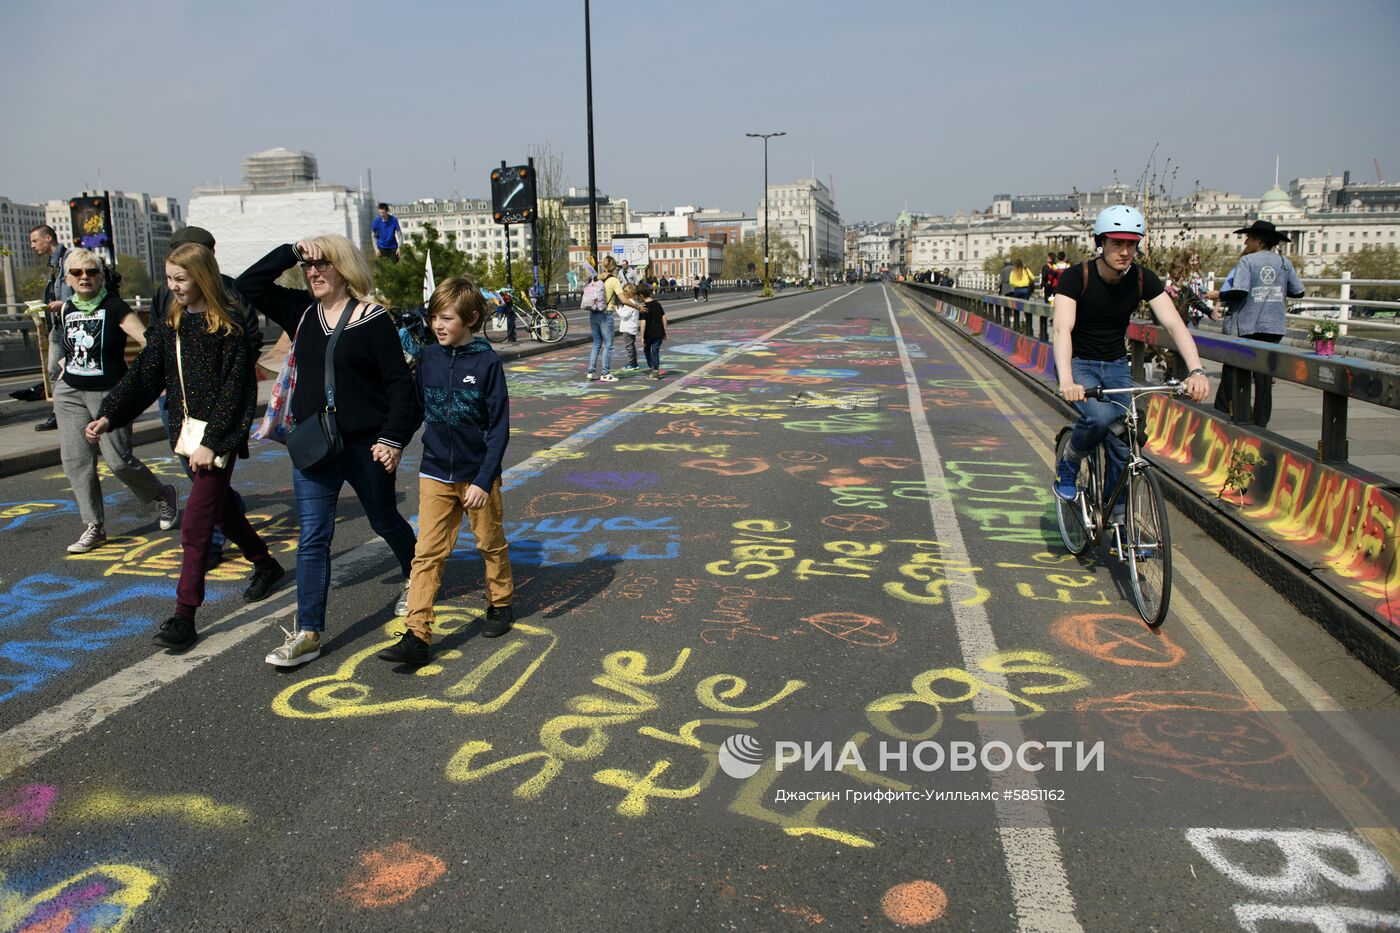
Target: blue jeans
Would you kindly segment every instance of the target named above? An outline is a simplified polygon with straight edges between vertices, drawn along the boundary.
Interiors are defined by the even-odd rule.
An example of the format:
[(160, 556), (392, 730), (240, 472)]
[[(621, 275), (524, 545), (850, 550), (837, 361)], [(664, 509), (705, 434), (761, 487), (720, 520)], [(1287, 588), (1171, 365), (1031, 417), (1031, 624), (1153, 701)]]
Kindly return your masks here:
[(589, 323), (592, 336), (592, 344), (588, 367), (589, 372), (597, 372), (597, 363), (601, 357), (603, 375), (609, 373), (612, 352), (614, 331), (614, 321), (612, 312), (595, 310), (589, 312)]
[[(1081, 416), (1072, 429), (1069, 443), (1071, 457), (1081, 459), (1089, 454), (1100, 442), (1105, 442), (1105, 497), (1112, 492), (1127, 462), (1128, 450), (1126, 442), (1111, 431), (1112, 426), (1124, 417), (1123, 409), (1113, 403), (1090, 399), (1074, 403)], [(1130, 388), (1132, 384), (1129, 361), (1126, 356), (1112, 362), (1072, 358), (1072, 374), (1074, 381), (1087, 389), (1098, 386), (1106, 388)]]
[(643, 346), (645, 358), (648, 368), (654, 371), (659, 371), (660, 367), (660, 361), (662, 340), (646, 341)]
[(293, 479), (300, 529), (297, 564), (298, 630), (324, 631), (326, 606), (330, 580), (330, 551), (340, 490), (347, 481), (358, 497), (373, 530), (388, 544), (399, 563), (405, 580), (409, 577), (417, 540), (411, 527), (398, 511), (395, 496), (395, 477), (372, 459), (370, 452), (373, 441), (348, 441), (336, 460), (328, 466), (309, 471), (293, 468)]
[(1029, 287), (1025, 287), (1023, 288), (1013, 288), (1009, 296), (1018, 299), (1029, 299), (1033, 290)]
[[(167, 436), (174, 440), (172, 435), (166, 394), (162, 392), (157, 401), (159, 414)], [(226, 541), (221, 525), (215, 524), (210, 547), (215, 551), (221, 551)], [(236, 504), (238, 512), (246, 515), (246, 504), (241, 495), (230, 486), (229, 493), (233, 498)], [(194, 474), (190, 468), (187, 458), (179, 457), (188, 478), (193, 482), (195, 478)]]

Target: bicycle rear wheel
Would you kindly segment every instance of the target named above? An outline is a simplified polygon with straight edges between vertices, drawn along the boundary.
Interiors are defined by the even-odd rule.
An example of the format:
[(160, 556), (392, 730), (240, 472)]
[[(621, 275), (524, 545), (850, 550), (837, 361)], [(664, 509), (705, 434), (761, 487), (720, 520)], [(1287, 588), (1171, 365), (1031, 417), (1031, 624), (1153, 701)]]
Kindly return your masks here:
[(1129, 526), (1125, 531), (1127, 556), (1134, 599), (1145, 622), (1154, 629), (1165, 620), (1169, 604), (1172, 575), (1172, 559), (1168, 520), (1159, 481), (1152, 469), (1146, 469), (1129, 479)]
[(568, 321), (564, 314), (557, 310), (547, 309), (542, 311), (535, 330), (537, 339), (545, 343), (555, 343), (563, 339), (568, 329)]
[[(1058, 524), (1065, 547), (1073, 555), (1081, 555), (1091, 544), (1090, 526), (1085, 509), (1086, 496), (1091, 492), (1091, 458), (1084, 458), (1081, 462), (1079, 478), (1080, 495), (1071, 503), (1054, 496)], [(1064, 459), (1071, 432), (1067, 428), (1058, 437), (1056, 449), (1056, 463)]]
[(506, 315), (498, 310), (489, 314), (483, 326), (483, 333), (490, 342), (498, 344), (506, 340), (509, 330)]

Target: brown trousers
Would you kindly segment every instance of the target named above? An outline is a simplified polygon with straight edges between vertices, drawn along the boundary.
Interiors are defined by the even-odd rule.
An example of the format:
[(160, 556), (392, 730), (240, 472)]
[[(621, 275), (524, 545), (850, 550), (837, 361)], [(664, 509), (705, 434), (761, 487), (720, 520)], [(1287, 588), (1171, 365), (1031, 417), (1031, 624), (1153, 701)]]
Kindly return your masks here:
[(419, 526), (416, 550), (412, 565), (407, 626), (420, 639), (431, 644), (431, 626), (434, 620), (433, 603), (439, 590), (445, 564), (455, 545), (465, 513), (485, 564), (485, 579), (491, 606), (510, 606), (513, 596), (513, 578), (502, 521), (503, 515), (500, 479), (494, 483), (487, 502), (482, 508), (468, 510), (463, 502), (470, 483), (450, 484), (420, 476), (419, 491)]

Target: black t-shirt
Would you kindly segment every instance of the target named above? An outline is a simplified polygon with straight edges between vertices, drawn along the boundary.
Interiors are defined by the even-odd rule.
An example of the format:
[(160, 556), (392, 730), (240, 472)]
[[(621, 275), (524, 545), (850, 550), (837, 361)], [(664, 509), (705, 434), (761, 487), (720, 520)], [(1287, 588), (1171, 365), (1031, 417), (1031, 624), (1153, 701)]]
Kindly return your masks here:
[(1054, 293), (1076, 300), (1076, 321), (1071, 336), (1073, 357), (1087, 360), (1114, 361), (1126, 356), (1125, 340), (1128, 323), (1141, 302), (1150, 301), (1164, 291), (1163, 282), (1152, 272), (1134, 263), (1119, 282), (1109, 285), (1100, 277), (1095, 260), (1088, 263), (1090, 281), (1084, 282), (1085, 263), (1072, 266), (1061, 273)]
[(119, 325), (133, 310), (120, 298), (109, 290), (101, 304), (89, 313), (78, 310), (69, 299), (61, 310), (62, 318), (60, 336), (66, 358), (63, 379), (72, 388), (87, 391), (105, 391), (116, 385), (126, 373), (125, 349), (128, 334)]
[(663, 340), (666, 336), (666, 327), (664, 313), (661, 303), (653, 299), (646, 302), (639, 316), (645, 327), (644, 342), (649, 343)]

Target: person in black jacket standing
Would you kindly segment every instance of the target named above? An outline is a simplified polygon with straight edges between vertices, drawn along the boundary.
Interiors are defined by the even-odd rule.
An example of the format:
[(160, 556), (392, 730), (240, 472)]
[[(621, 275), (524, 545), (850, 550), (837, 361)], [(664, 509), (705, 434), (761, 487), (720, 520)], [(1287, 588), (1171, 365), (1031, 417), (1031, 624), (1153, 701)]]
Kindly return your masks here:
[(246, 517), (243, 501), (229, 486), (237, 457), (248, 457), (247, 437), (258, 397), (251, 350), (242, 328), (246, 312), (223, 288), (214, 255), (205, 247), (187, 242), (173, 248), (165, 263), (171, 294), (168, 312), (146, 332), (147, 346), (102, 403), (97, 418), (87, 425), (85, 434), (92, 444), (108, 431), (129, 424), (163, 392), (170, 398), (170, 435), (172, 449), (187, 417), (207, 422), (200, 445), (185, 463), (192, 479), (181, 531), (183, 558), (175, 614), (162, 625), (154, 640), (164, 648), (186, 649), (196, 641), (195, 614), (204, 599), (205, 576), (215, 523), (221, 525), (255, 569), (244, 596), (249, 602), (265, 598), (285, 573)]
[[(386, 541), (400, 564), (404, 580), (395, 609), (399, 616), (407, 612), (408, 583), (416, 542), (412, 528), (396, 508), (395, 477), (403, 449), (418, 428), (420, 416), (412, 377), (401, 352), (398, 334), (387, 310), (364, 300), (370, 289), (369, 265), (353, 244), (343, 236), (326, 235), (277, 247), (235, 280), (238, 291), (259, 311), (291, 335), (297, 364), (296, 387), (291, 402), (294, 425), (315, 419), (326, 409), (325, 348), (342, 316), (349, 315), (335, 349), (334, 372), (336, 419), (344, 449), (329, 463), (307, 471), (292, 467), (300, 530), (297, 570), (298, 612), (294, 630), (286, 631), (286, 642), (266, 657), (267, 663), (283, 667), (298, 666), (319, 656), (330, 580), (330, 550), (340, 489), (347, 481), (355, 491), (376, 534)], [(277, 278), (300, 263), (312, 294), (276, 285)]]

